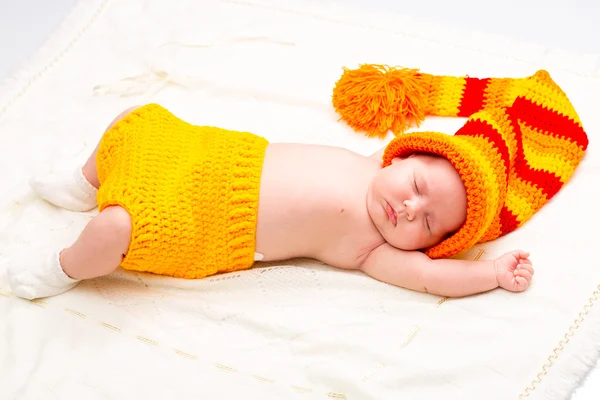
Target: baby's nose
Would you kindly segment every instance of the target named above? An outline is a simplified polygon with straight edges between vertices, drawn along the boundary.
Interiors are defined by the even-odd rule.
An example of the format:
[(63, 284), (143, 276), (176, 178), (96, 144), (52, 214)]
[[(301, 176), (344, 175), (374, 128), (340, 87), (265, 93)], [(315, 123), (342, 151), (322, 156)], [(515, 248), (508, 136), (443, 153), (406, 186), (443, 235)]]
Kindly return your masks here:
[(404, 205), (406, 212), (406, 216), (408, 220), (409, 221), (413, 221), (418, 215), (421, 211), (421, 206), (419, 201), (417, 200), (406, 200), (404, 201)]

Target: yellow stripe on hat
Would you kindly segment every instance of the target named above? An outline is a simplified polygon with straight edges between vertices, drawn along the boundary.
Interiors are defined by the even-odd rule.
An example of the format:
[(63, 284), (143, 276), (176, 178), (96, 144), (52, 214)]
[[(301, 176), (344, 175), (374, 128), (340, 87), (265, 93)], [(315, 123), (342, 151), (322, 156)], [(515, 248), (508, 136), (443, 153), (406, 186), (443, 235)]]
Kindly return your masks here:
[[(577, 166), (577, 161), (583, 157), (583, 152), (576, 144), (560, 138), (551, 137), (548, 135), (543, 136), (548, 143), (542, 144), (537, 140), (530, 140), (534, 134), (539, 134), (534, 129), (527, 127), (523, 127), (524, 134), (523, 145), (523, 151), (526, 159), (531, 168), (543, 170), (553, 173), (559, 178), (561, 182), (566, 183), (574, 172)], [(571, 151), (574, 155), (566, 154)]]
[[(474, 156), (482, 167), (482, 170), (486, 171), (486, 176), (494, 177), (495, 182), (490, 182), (490, 200), (501, 198), (503, 197), (506, 190), (506, 184), (507, 174), (504, 174), (502, 157), (495, 146), (490, 141), (483, 137), (472, 136), (462, 137), (463, 138), (476, 148), (478, 152), (474, 152)], [(501, 202), (494, 200), (496, 204), (501, 205)], [(494, 212), (498, 213), (499, 209), (494, 210)]]
[(515, 215), (520, 222), (525, 222), (547, 202), (547, 198), (541, 189), (517, 177), (509, 182), (509, 189), (506, 198), (506, 207)]
[(523, 79), (501, 78), (492, 78), (484, 92), (484, 109), (496, 109), (510, 105), (519, 94), (519, 81)]
[(426, 114), (440, 116), (457, 116), (459, 112), (459, 108), (461, 103), (466, 85), (466, 79), (461, 77), (443, 76), (432, 76), (426, 80), (427, 85), (430, 89), (429, 94), (428, 108), (426, 110)]
[(546, 71), (541, 70), (532, 76), (523, 81), (523, 97), (535, 103), (558, 112), (560, 114), (564, 115), (581, 125), (580, 119), (573, 106), (563, 91), (551, 78)]
[(514, 167), (514, 163), (516, 155), (517, 143), (513, 129), (506, 114), (502, 108), (495, 108), (493, 109), (487, 109), (479, 112), (471, 117), (470, 119), (477, 118), (490, 124), (500, 133), (508, 149), (510, 165)]

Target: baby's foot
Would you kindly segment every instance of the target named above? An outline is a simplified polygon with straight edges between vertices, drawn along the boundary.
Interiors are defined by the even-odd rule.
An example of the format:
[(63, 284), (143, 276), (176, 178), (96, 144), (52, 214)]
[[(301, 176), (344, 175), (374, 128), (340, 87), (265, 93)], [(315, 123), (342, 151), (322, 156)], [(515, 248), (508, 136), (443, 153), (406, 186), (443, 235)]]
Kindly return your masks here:
[(30, 185), (37, 195), (49, 202), (55, 205), (69, 210), (82, 212), (90, 210), (97, 206), (97, 189), (87, 181), (83, 174), (82, 169), (71, 166), (52, 166), (47, 172), (33, 176), (30, 180)]
[(77, 285), (80, 281), (71, 278), (65, 274), (60, 264), (60, 252), (56, 252), (51, 255), (36, 262), (27, 263), (27, 261), (16, 263), (9, 265), (7, 270), (9, 283), (11, 289), (14, 294), (20, 297), (28, 299), (33, 299), (58, 295), (71, 289)]

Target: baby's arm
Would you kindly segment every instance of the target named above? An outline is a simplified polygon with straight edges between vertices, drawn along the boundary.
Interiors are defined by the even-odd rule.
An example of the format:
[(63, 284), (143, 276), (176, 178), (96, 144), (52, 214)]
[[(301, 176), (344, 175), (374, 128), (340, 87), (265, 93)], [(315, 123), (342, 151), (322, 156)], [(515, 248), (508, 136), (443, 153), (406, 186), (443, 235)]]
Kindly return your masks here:
[(393, 247), (388, 244), (384, 244), (373, 251), (361, 266), (361, 270), (368, 275), (383, 282), (413, 290), (449, 297), (461, 297), (492, 290), (499, 286), (509, 291), (522, 291), (527, 288), (533, 274), (533, 269), (526, 253), (519, 251), (508, 253), (495, 260), (473, 261), (449, 259), (431, 259), (421, 252), (413, 251), (403, 251)]

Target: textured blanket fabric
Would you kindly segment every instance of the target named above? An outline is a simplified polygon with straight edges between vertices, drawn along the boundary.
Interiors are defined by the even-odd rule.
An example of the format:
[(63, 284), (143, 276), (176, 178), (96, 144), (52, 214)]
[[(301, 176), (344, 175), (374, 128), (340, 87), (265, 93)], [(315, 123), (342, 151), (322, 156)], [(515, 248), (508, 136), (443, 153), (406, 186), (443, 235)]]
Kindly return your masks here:
[[(26, 399), (76, 398), (335, 399), (566, 399), (598, 354), (600, 260), (596, 257), (600, 155), (595, 145), (600, 127), (597, 96), (600, 91), (600, 56), (582, 56), (496, 37), (450, 30), (408, 17), (362, 10), (328, 2), (257, 0), (139, 0), (123, 1), (83, 0), (34, 57), (0, 88), (0, 315), (0, 397)], [(111, 119), (131, 105), (158, 102), (192, 123), (255, 132), (271, 140), (331, 144), (370, 155), (392, 139), (366, 138), (339, 121), (331, 103), (332, 89), (344, 66), (354, 68), (363, 63), (400, 65), (442, 75), (524, 77), (546, 68), (572, 101), (591, 139), (586, 156), (567, 186), (523, 227), (500, 239), (475, 248), (464, 257), (490, 258), (517, 247), (529, 251), (537, 269), (531, 289), (519, 295), (500, 290), (462, 299), (446, 299), (389, 286), (356, 273), (337, 270), (310, 260), (294, 260), (194, 281), (122, 271), (84, 283), (64, 295), (32, 302), (17, 298), (9, 292), (5, 271), (9, 262), (30, 265), (54, 249), (69, 243), (96, 212), (76, 213), (59, 210), (36, 198), (27, 185), (28, 176), (49, 161), (87, 157)], [(453, 133), (465, 120), (437, 118), (427, 119), (419, 129)]]

